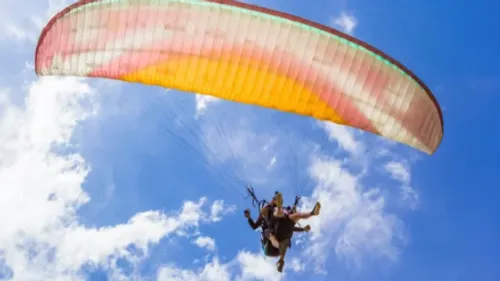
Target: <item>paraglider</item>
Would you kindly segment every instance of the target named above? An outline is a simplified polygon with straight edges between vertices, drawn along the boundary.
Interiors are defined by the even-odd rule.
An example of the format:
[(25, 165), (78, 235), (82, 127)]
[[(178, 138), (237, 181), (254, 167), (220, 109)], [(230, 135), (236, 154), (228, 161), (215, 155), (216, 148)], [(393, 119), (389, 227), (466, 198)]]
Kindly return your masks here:
[[(247, 208), (244, 213), (250, 226), (254, 230), (261, 226), (262, 233), (261, 244), (266, 256), (275, 257), (279, 257), (277, 264), (277, 271), (282, 272), (285, 261), (285, 256), (288, 248), (291, 247), (291, 240), (294, 232), (310, 232), (310, 226), (303, 227), (295, 227), (299, 220), (307, 219), (313, 216), (319, 216), (321, 205), (318, 201), (310, 212), (297, 212), (296, 209), (298, 203), (299, 197), (296, 197), (294, 205), (284, 208), (283, 205), (283, 198), (280, 192), (275, 192), (275, 195), (268, 204), (264, 201), (260, 202), (259, 215), (258, 219), (254, 222), (251, 217), (250, 212)], [(253, 188), (246, 189), (255, 202), (257, 200)]]
[[(105, 78), (175, 89), (306, 116), (364, 130), (404, 144), (432, 155), (440, 144), (444, 134), (442, 113), (438, 103), (427, 86), (403, 65), (362, 41), (323, 25), (286, 13), (232, 0), (81, 0), (58, 13), (47, 24), (40, 35), (35, 54), (35, 70), (38, 75), (76, 76)], [(311, 214), (316, 216), (320, 205)], [(294, 213), (284, 217), (301, 216)]]
[(41, 76), (51, 75), (97, 77), (161, 86), (303, 115), (361, 129), (407, 145), (430, 154), (435, 152), (443, 138), (443, 120), (440, 107), (428, 88), (413, 74), (398, 62), (363, 42), (326, 26), (281, 12), (231, 0), (145, 0), (141, 1), (125, 0), (82, 0), (68, 7), (54, 16), (44, 28), (38, 41), (35, 58), (35, 72)]

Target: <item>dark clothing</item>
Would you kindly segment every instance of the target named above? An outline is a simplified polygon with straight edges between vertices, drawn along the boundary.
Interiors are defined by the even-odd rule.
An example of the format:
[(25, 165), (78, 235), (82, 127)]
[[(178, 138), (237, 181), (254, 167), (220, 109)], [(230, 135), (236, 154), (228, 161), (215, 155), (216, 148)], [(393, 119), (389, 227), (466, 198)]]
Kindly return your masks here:
[(262, 226), (263, 222), (262, 216), (259, 215), (259, 216), (255, 222), (253, 220), (250, 216), (248, 219), (248, 222), (250, 226), (253, 230), (257, 229), (257, 228)]
[(267, 230), (262, 231), (262, 235), (265, 240), (268, 240), (272, 233), (273, 232), (269, 229), (265, 229)]
[[(275, 248), (272, 244), (268, 239), (271, 231), (267, 230), (268, 231), (263, 232), (263, 238), (261, 239), (262, 247), (263, 250), (265, 255), (271, 257), (276, 257), (280, 256), (280, 250), (279, 248)], [(291, 248), (291, 239), (293, 235), (293, 232), (305, 232), (304, 228), (296, 227), (294, 225), (292, 235), (283, 235), (281, 238), (277, 236), (276, 237), (280, 244), (280, 246), (284, 243), (283, 247), (287, 248)], [(288, 238), (284, 238), (288, 236), (290, 237)]]
[(279, 249), (274, 247), (270, 241), (266, 241), (265, 243), (262, 243), (262, 248), (265, 255), (271, 257), (277, 257), (280, 255), (280, 251)]
[(300, 228), (295, 226), (295, 222), (290, 219), (286, 213), (283, 218), (274, 217), (274, 205), (268, 205), (263, 208), (268, 208), (268, 216), (264, 217), (262, 215), (262, 211), (255, 222), (251, 217), (248, 217), (248, 222), (251, 228), (255, 230), (260, 226), (262, 230), (262, 235), (261, 242), (263, 251), (266, 256), (275, 257), (280, 256), (280, 249), (274, 247), (269, 240), (270, 235), (275, 235), (277, 240), (281, 243), (286, 243), (286, 248), (291, 246), (291, 239), (294, 232), (305, 232), (304, 228)]
[(282, 239), (290, 239), (294, 232), (300, 232), (304, 231), (303, 228), (299, 228), (295, 227), (295, 222), (290, 219), (286, 213), (283, 217), (274, 217), (273, 214), (274, 210), (274, 206), (268, 205), (263, 208), (269, 208), (268, 214), (268, 218), (264, 218), (260, 213), (256, 221), (249, 217), (248, 222), (251, 228), (255, 230), (259, 227), (262, 227), (263, 236), (267, 239), (271, 233), (276, 235), (276, 236), (279, 241)]
[[(265, 255), (269, 257), (276, 257), (280, 256), (280, 250), (279, 248), (275, 248), (270, 241), (265, 241), (265, 243), (262, 243), (262, 248)], [(290, 239), (285, 240), (280, 242), (280, 247), (284, 247), (285, 250), (290, 247), (291, 243)]]
[(287, 239), (291, 239), (293, 235), (293, 232), (300, 228), (295, 227), (295, 223), (294, 221), (290, 219), (288, 215), (285, 215), (285, 216), (276, 220), (276, 230), (275, 235), (278, 241), (283, 241)]
[[(269, 205), (268, 205), (264, 208), (269, 208), (268, 212), (268, 216), (266, 220), (260, 212), (259, 215), (256, 221), (255, 221), (250, 217), (248, 217), (248, 222), (251, 228), (254, 230), (260, 227), (261, 227), (262, 231), (261, 233), (262, 235), (261, 240), (264, 250), (264, 246), (269, 237), (272, 233), (272, 228), (271, 230), (270, 225), (272, 214), (274, 210), (273, 206)], [(275, 248), (271, 245), (270, 246), (271, 248)]]

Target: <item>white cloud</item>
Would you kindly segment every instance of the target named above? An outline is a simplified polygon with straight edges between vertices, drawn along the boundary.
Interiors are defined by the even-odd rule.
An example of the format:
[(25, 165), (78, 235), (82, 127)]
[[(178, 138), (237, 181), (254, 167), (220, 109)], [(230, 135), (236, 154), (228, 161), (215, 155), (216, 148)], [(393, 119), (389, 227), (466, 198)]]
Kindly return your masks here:
[(343, 166), (341, 162), (333, 159), (314, 157), (310, 169), (311, 177), (315, 180), (317, 185), (312, 194), (311, 198), (305, 198), (305, 207), (310, 208), (317, 200), (323, 203), (322, 213), (319, 217), (311, 219), (312, 235), (306, 256), (311, 256), (320, 271), (329, 257), (330, 249), (334, 247), (336, 256), (345, 260), (349, 263), (360, 266), (364, 256), (374, 256), (393, 261), (397, 259), (399, 252), (398, 245), (402, 238), (401, 222), (396, 216), (385, 211), (385, 202), (378, 189), (364, 187), (360, 177), (352, 174)]
[[(234, 259), (224, 264), (220, 263), (219, 258), (215, 257), (204, 265), (196, 269), (185, 269), (172, 264), (168, 264), (161, 267), (158, 271), (157, 281), (168, 281), (172, 280), (179, 281), (223, 281), (227, 280), (248, 281), (277, 281), (283, 279), (286, 275), (286, 270), (282, 273), (277, 272), (274, 259), (269, 259), (259, 254), (252, 253), (245, 251), (240, 251)], [(301, 265), (296, 262), (291, 266), (298, 271), (302, 270)]]
[[(233, 213), (236, 208), (234, 205), (226, 205), (223, 200), (218, 200), (214, 201), (210, 207), (208, 212), (204, 212), (202, 209), (205, 205), (208, 200), (206, 197), (202, 197), (198, 202), (189, 201), (185, 202), (182, 213), (180, 217), (181, 221), (188, 221), (192, 222), (191, 226), (198, 227), (200, 223), (214, 223), (218, 222), (222, 220), (222, 216), (227, 215)], [(187, 236), (198, 235), (198, 232), (191, 229), (179, 229), (177, 232), (178, 235), (183, 236)]]
[(33, 1), (31, 0), (23, 1), (23, 6), (19, 7), (19, 2), (14, 0), (4, 0), (0, 2), (0, 27), (0, 37), (6, 37), (17, 40), (27, 40), (33, 43), (37, 40), (40, 31), (50, 18), (73, 1), (65, 0)]
[(386, 169), (394, 179), (402, 182), (403, 183), (408, 184), (410, 181), (410, 174), (408, 168), (404, 166), (402, 162), (396, 162), (392, 161), (392, 162), (387, 163), (385, 167)]
[(358, 155), (364, 152), (364, 146), (360, 141), (356, 140), (355, 136), (353, 132), (354, 129), (343, 126), (330, 122), (318, 122), (319, 126), (324, 129), (327, 134), (330, 141), (336, 141), (340, 148), (354, 155)]
[(163, 266), (158, 270), (157, 279), (159, 281), (228, 281), (232, 280), (228, 269), (228, 265), (221, 264), (218, 259), (219, 258), (215, 258), (208, 263), (202, 268), (198, 270), (191, 270), (183, 269), (179, 268), (174, 265), (167, 265)]
[(281, 279), (285, 275), (277, 272), (275, 262), (274, 260), (268, 259), (261, 255), (251, 253), (243, 251), (237, 254), (236, 261), (237, 261), (241, 271), (241, 276), (239, 276), (238, 280), (247, 281), (253, 280), (270, 281), (276, 281)]
[[(58, 231), (57, 235), (53, 232), (54, 238), (58, 238), (59, 242), (55, 245), (57, 266), (66, 270), (77, 272), (84, 264), (89, 263), (96, 265), (104, 266), (111, 260), (118, 258), (132, 259), (146, 256), (148, 249), (150, 243), (157, 244), (161, 238), (174, 233), (180, 229), (194, 225), (199, 222), (195, 220), (183, 220), (186, 209), (186, 203), (178, 216), (169, 217), (162, 213), (157, 211), (150, 211), (137, 214), (128, 221), (128, 223), (98, 229), (81, 226), (77, 226), (67, 227)], [(134, 251), (127, 250), (129, 245), (133, 245), (136, 250), (140, 250), (141, 255)]]
[(393, 179), (401, 183), (400, 190), (401, 198), (404, 202), (408, 203), (411, 208), (417, 208), (419, 200), (419, 196), (417, 192), (412, 188), (411, 183), (411, 178), (410, 169), (408, 165), (404, 162), (390, 161), (385, 165), (385, 169)]
[(290, 264), (291, 269), (295, 272), (303, 272), (305, 269), (305, 265), (300, 259), (296, 258), (292, 258)]
[(209, 95), (196, 94), (196, 116), (200, 116), (207, 110), (208, 106), (217, 102), (221, 100), (217, 98)]
[(210, 251), (214, 251), (216, 247), (215, 239), (205, 236), (199, 236), (192, 242), (196, 245), (201, 248), (204, 248)]
[(197, 202), (186, 201), (181, 210), (170, 216), (158, 211), (148, 211), (134, 215), (127, 223), (98, 228), (86, 227), (79, 223), (76, 211), (91, 199), (81, 186), (92, 169), (78, 153), (60, 153), (72, 147), (73, 130), (80, 122), (97, 114), (98, 107), (94, 102), (95, 91), (84, 79), (68, 78), (44, 78), (29, 84), (25, 102), (20, 105), (12, 103), (8, 91), (2, 91), (0, 123), (0, 185), (2, 189), (0, 200), (0, 248), (4, 265), (12, 271), (14, 280), (85, 280), (80, 268), (89, 264), (109, 270), (109, 274), (122, 280), (129, 278), (116, 264), (119, 259), (125, 260), (133, 267), (146, 256), (150, 245), (158, 243), (163, 237), (198, 227), (199, 223), (210, 223), (218, 220), (232, 208), (224, 205), (222, 201), (216, 201), (204, 212), (203, 207), (208, 199), (202, 198)]
[(273, 156), (269, 162), (269, 164), (267, 166), (267, 170), (272, 170), (275, 166), (276, 168), (277, 157), (275, 156)]
[(206, 203), (207, 199), (207, 198), (203, 197), (197, 202), (195, 202), (189, 201), (184, 204), (182, 215), (180, 216), (181, 220), (186, 221), (191, 221), (196, 223), (196, 224), (201, 221), (207, 218), (205, 218), (206, 214), (202, 212), (201, 211), (202, 206)]
[(357, 18), (350, 14), (346, 12), (342, 12), (339, 16), (332, 19), (332, 24), (336, 27), (340, 29), (344, 32), (349, 34), (353, 33), (358, 24), (358, 22)]
[(215, 222), (221, 221), (220, 220), (223, 215), (227, 215), (232, 213), (236, 210), (236, 206), (234, 205), (225, 205), (223, 200), (216, 200), (212, 205), (210, 213), (210, 221)]
[[(310, 209), (317, 200), (323, 203), (322, 213), (320, 217), (311, 219), (312, 229), (305, 257), (312, 256), (318, 272), (322, 272), (325, 264), (331, 257), (332, 247), (336, 257), (355, 267), (362, 267), (364, 259), (373, 259), (394, 262), (398, 260), (403, 245), (407, 242), (404, 233), (404, 224), (398, 217), (396, 213), (390, 213), (387, 209), (387, 194), (390, 190), (380, 188), (387, 180), (394, 179), (402, 183), (401, 192), (403, 201), (409, 200), (409, 197), (418, 198), (418, 194), (410, 186), (410, 167), (406, 164), (392, 160), (384, 167), (391, 177), (382, 177), (374, 181), (373, 177), (379, 166), (383, 166), (380, 153), (381, 146), (388, 151), (394, 148), (384, 142), (379, 142), (377, 146), (372, 147), (364, 145), (354, 132), (345, 127), (319, 122), (319, 126), (324, 129), (330, 140), (337, 143), (341, 149), (349, 153), (351, 157), (341, 160), (319, 153), (313, 154), (309, 170), (311, 178), (317, 183), (310, 198), (304, 198), (304, 208)], [(393, 160), (398, 154), (393, 151), (382, 156)], [(360, 173), (354, 173), (350, 168), (360, 165), (364, 167)]]
[[(209, 162), (224, 167), (230, 167), (230, 173), (241, 182), (246, 181), (256, 184), (269, 184), (269, 181), (278, 179), (269, 175), (275, 171), (268, 169), (270, 163), (278, 157), (276, 155), (279, 150), (276, 138), (273, 134), (267, 133), (258, 133), (253, 130), (250, 121), (239, 116), (235, 116), (231, 119), (221, 120), (220, 116), (212, 116), (211, 119), (217, 120), (202, 125), (202, 135), (203, 141), (206, 147), (206, 156)], [(223, 168), (227, 172), (229, 168)]]
[(28, 38), (31, 37), (29, 33), (26, 31), (13, 24), (6, 24), (4, 28), (5, 33), (10, 37), (12, 37), (19, 40), (23, 40)]

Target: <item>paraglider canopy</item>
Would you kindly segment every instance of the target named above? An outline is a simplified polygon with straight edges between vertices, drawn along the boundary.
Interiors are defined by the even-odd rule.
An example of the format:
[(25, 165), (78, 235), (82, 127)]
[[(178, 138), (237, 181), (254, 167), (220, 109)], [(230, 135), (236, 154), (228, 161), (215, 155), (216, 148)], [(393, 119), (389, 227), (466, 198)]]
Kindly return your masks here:
[(405, 144), (430, 154), (436, 150), (443, 138), (443, 121), (440, 107), (428, 88), (413, 74), (398, 62), (363, 42), (331, 28), (288, 14), (240, 2), (227, 0), (209, 1), (185, 0), (84, 0), (71, 5), (53, 17), (43, 30), (36, 51), (35, 68), (38, 75), (65, 75), (108, 78), (160, 86), (218, 97), (224, 99), (313, 117), (365, 130)]

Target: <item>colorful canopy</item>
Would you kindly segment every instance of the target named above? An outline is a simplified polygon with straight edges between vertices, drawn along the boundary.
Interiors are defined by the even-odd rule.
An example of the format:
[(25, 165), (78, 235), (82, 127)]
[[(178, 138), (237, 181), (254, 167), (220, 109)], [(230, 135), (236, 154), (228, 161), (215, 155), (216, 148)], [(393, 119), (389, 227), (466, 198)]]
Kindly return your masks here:
[(41, 33), (36, 52), (36, 71), (38, 75), (50, 75), (100, 77), (160, 86), (213, 96), (232, 101), (256, 105), (313, 117), (365, 130), (408, 145), (430, 154), (436, 150), (443, 138), (443, 122), (440, 108), (430, 91), (419, 79), (403, 66), (379, 51), (358, 40), (331, 28), (288, 14), (236, 1), (156, 0), (84, 0), (71, 5), (53, 17)]

